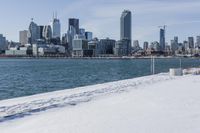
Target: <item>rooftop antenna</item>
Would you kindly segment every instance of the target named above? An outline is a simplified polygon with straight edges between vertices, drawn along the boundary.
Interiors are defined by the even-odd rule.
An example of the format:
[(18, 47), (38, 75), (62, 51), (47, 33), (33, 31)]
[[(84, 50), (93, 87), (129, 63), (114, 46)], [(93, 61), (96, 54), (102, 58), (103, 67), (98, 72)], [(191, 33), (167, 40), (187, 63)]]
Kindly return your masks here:
[(55, 17), (57, 20), (57, 10), (55, 13)]

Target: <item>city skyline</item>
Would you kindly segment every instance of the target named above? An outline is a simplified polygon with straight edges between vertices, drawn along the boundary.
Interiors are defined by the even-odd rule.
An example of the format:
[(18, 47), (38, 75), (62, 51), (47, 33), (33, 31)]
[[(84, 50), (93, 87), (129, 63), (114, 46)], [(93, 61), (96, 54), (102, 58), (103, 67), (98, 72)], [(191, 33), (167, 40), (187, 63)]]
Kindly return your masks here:
[[(161, 2), (157, 0), (141, 0), (143, 1), (135, 0), (128, 0), (108, 1), (110, 2), (102, 1), (93, 1), (89, 0), (83, 1), (78, 0), (74, 1), (68, 1), (60, 0), (59, 3), (54, 0), (35, 1), (25, 0), (21, 0), (22, 4), (15, 0), (2, 1), (0, 10), (2, 13), (3, 21), (0, 22), (1, 29), (1, 33), (6, 36), (8, 40), (18, 41), (19, 35), (19, 31), (28, 29), (29, 23), (33, 17), (35, 22), (39, 25), (45, 25), (49, 24), (52, 19), (53, 12), (57, 11), (58, 15), (58, 19), (60, 19), (61, 23), (62, 34), (67, 32), (68, 27), (68, 18), (72, 17), (79, 18), (80, 22), (80, 28), (84, 28), (88, 30), (93, 32), (94, 37), (103, 38), (110, 37), (108, 38), (119, 40), (120, 36), (119, 22), (120, 22), (119, 16), (121, 15), (121, 11), (125, 9), (132, 11), (132, 40), (139, 40), (141, 46), (143, 41), (150, 41), (159, 40), (159, 30), (158, 26), (163, 25), (167, 25), (166, 34), (166, 41), (169, 42), (175, 36), (179, 36), (179, 41), (187, 40), (187, 36), (196, 36), (200, 34), (197, 27), (200, 23), (200, 19), (198, 19), (198, 15), (200, 2), (196, 0), (185, 0), (173, 2), (172, 0), (167, 0)], [(83, 10), (85, 6), (90, 8)]]

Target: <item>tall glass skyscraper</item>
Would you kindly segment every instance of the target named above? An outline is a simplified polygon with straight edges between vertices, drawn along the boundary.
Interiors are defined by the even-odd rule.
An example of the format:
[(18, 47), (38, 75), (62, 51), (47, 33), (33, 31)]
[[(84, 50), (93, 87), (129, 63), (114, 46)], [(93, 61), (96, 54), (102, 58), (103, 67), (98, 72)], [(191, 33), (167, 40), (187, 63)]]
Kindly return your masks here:
[(196, 47), (199, 48), (200, 48), (200, 36), (196, 36)]
[(52, 30), (50, 25), (45, 25), (47, 26), (44, 26), (43, 32), (43, 36), (47, 42), (50, 41), (51, 37), (52, 39)]
[(57, 17), (57, 14), (54, 18), (54, 14), (53, 16), (53, 20), (50, 25), (51, 25), (52, 33), (52, 37), (55, 38), (60, 38), (61, 36), (61, 26), (60, 21)]
[(33, 22), (33, 18), (29, 26), (28, 36), (30, 45), (31, 44), (33, 44), (37, 42), (37, 38), (38, 40), (40, 38), (40, 34), (39, 29), (37, 24)]
[(132, 24), (131, 11), (127, 10), (124, 10), (122, 13), (120, 20), (120, 37), (121, 41), (123, 39), (133, 40), (131, 38), (132, 34), (131, 29), (132, 29), (131, 22)]
[(39, 28), (40, 39), (44, 39), (43, 35), (43, 31), (44, 27), (43, 25), (40, 25)]
[(123, 41), (123, 45), (127, 45), (128, 46), (123, 46), (124, 49), (122, 50), (127, 52), (123, 52), (123, 55), (129, 55), (131, 54), (131, 50), (132, 36), (132, 18), (131, 11), (127, 10), (124, 10), (122, 13), (121, 17), (120, 18), (120, 39), (122, 43)]
[(6, 37), (4, 37), (1, 33), (0, 36), (0, 52), (2, 50), (6, 50)]
[(79, 19), (73, 18), (71, 18), (69, 19), (68, 30), (70, 30), (70, 27), (74, 27), (77, 35), (78, 33), (79, 35)]
[(166, 27), (160, 29), (160, 51), (164, 52), (165, 50), (165, 28)]
[(85, 36), (88, 41), (91, 41), (93, 38), (93, 33), (91, 32), (87, 32), (89, 31), (85, 32)]
[(189, 48), (191, 49), (194, 48), (194, 38), (192, 37), (188, 37)]

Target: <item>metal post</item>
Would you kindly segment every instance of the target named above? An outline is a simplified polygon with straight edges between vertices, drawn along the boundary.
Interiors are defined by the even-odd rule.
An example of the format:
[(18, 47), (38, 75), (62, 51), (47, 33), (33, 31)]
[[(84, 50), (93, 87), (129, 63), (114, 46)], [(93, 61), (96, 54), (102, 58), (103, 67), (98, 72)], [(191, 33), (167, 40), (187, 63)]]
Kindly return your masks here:
[(153, 76), (155, 73), (155, 59), (153, 55)]
[(180, 58), (179, 62), (180, 60), (180, 68), (182, 68), (182, 59)]

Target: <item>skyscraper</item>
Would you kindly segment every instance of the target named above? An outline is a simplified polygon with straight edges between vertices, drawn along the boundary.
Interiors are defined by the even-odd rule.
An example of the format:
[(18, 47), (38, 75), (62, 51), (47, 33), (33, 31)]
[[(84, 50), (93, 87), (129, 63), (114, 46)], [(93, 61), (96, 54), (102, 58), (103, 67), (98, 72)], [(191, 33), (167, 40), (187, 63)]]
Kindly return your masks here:
[(189, 48), (189, 46), (188, 41), (183, 41), (183, 45), (185, 50), (188, 50)]
[(132, 22), (131, 17), (131, 12), (127, 10), (124, 10), (122, 13), (120, 20), (120, 39), (123, 40), (121, 39), (126, 39), (133, 40), (131, 38), (132, 34), (131, 29), (132, 26), (131, 25)]
[(148, 48), (148, 44), (149, 46), (148, 42), (144, 42), (143, 45), (143, 49), (146, 51)]
[(22, 45), (28, 44), (28, 30), (23, 30), (25, 31), (20, 31), (19, 34), (19, 41), (21, 44)]
[(134, 40), (133, 43), (133, 47), (135, 48), (140, 47), (139, 44), (139, 40)]
[(89, 31), (85, 32), (85, 36), (88, 41), (91, 41), (93, 38), (93, 33), (91, 32), (87, 32)]
[(160, 51), (164, 52), (165, 50), (165, 25), (164, 28), (160, 28)]
[(80, 35), (84, 35), (85, 37), (85, 29), (81, 28), (80, 27), (79, 32)]
[(54, 16), (53, 14), (53, 19), (51, 23), (52, 34), (52, 38), (60, 38), (61, 34), (61, 28), (60, 21), (57, 17), (57, 15)]
[(4, 37), (1, 33), (0, 35), (0, 52), (2, 50), (6, 50), (6, 46), (7, 48), (6, 43), (6, 37)]
[(194, 47), (194, 38), (192, 37), (188, 37), (188, 39), (189, 49), (195, 48)]
[(174, 39), (175, 42), (178, 46), (178, 36), (175, 36)]
[[(127, 10), (124, 10), (122, 13), (121, 17), (120, 18), (120, 39), (122, 40), (128, 40), (125, 42), (129, 42), (128, 46), (127, 47), (126, 46), (127, 50), (122, 50), (124, 51), (128, 51), (128, 54), (126, 55), (130, 55), (131, 51), (132, 35), (132, 31), (131, 33), (132, 27), (132, 18), (131, 11)], [(127, 45), (127, 43), (124, 43), (124, 45)], [(123, 42), (125, 41), (121, 41)]]
[(200, 36), (196, 36), (196, 48), (200, 48)]
[(39, 29), (37, 24), (33, 22), (33, 18), (29, 26), (28, 36), (30, 45), (31, 44), (33, 44), (37, 42), (37, 38), (38, 40), (40, 36), (39, 31)]
[(74, 27), (77, 35), (78, 33), (79, 35), (79, 19), (73, 18), (69, 18), (69, 20), (68, 24), (69, 22), (68, 26), (68, 30), (72, 29), (69, 27)]
[(81, 37), (86, 39), (85, 33), (85, 29), (81, 28), (79, 30), (79, 36), (83, 36)]
[(171, 49), (174, 54), (177, 49), (178, 51), (178, 37), (176, 36), (175, 35), (174, 40), (171, 40)]
[(74, 37), (76, 33), (76, 29), (72, 26), (70, 26), (68, 31), (67, 33), (67, 37), (68, 49), (70, 55), (72, 52), (72, 45)]
[(39, 34), (40, 38), (39, 36), (40, 39), (44, 39), (43, 35), (43, 31), (44, 27), (45, 26), (41, 25), (39, 27)]
[(43, 36), (48, 43), (52, 37), (52, 30), (50, 25), (45, 25), (47, 26), (44, 26), (43, 32)]

